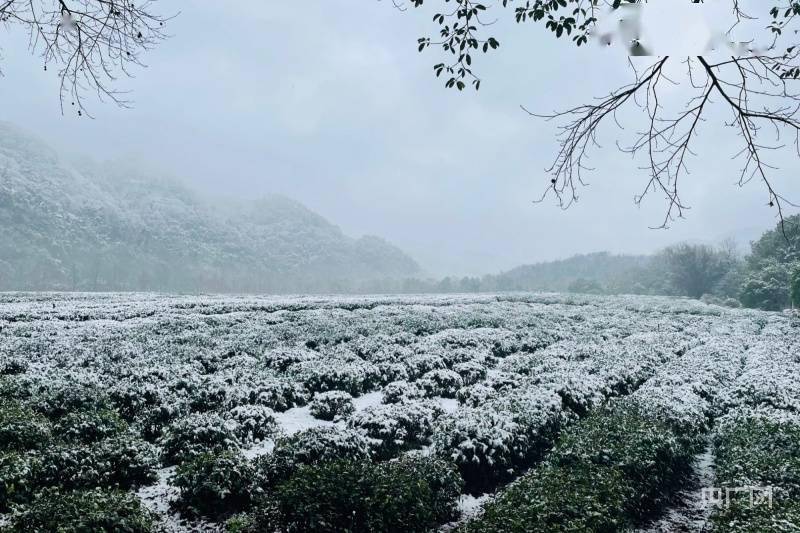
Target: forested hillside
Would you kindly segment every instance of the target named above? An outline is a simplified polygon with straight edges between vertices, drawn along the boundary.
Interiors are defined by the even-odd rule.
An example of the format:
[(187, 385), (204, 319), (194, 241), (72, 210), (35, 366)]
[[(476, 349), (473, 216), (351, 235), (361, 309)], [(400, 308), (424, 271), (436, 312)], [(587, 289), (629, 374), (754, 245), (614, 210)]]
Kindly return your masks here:
[(0, 290), (136, 290), (300, 292), (347, 290), (375, 280), (413, 276), (419, 272), (419, 266), (403, 252), (378, 237), (349, 238), (334, 225), (293, 200), (275, 196), (224, 208), (214, 206), (176, 181), (156, 176), (130, 165), (85, 163), (67, 166), (50, 147), (9, 124), (0, 124)]
[(646, 279), (652, 263), (652, 256), (628, 255), (618, 255), (605, 252), (582, 254), (565, 259), (520, 266), (494, 277), (493, 282), (498, 288), (506, 290), (533, 290), (566, 291), (580, 285), (583, 290), (579, 292), (604, 292), (647, 293), (658, 292), (653, 286), (657, 280)]

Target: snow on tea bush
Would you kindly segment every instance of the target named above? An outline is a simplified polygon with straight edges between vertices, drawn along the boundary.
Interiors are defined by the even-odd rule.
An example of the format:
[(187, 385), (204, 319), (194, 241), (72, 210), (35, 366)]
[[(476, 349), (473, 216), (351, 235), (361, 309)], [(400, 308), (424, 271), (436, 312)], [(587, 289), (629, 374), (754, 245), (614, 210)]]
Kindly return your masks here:
[(10, 505), (30, 502), (38, 487), (34, 476), (39, 467), (36, 455), (12, 452), (8, 453), (0, 452), (0, 513), (10, 512)]
[(16, 533), (26, 533), (36, 531), (82, 531), (103, 532), (124, 531), (128, 533), (150, 533), (156, 529), (157, 519), (151, 512), (143, 507), (141, 503), (134, 495), (120, 491), (104, 489), (95, 489), (65, 492), (52, 489), (42, 492), (33, 503), (14, 514), (11, 520), (10, 531)]
[(285, 481), (276, 487), (250, 512), (230, 520), (227, 525), (229, 531), (241, 533), (255, 533), (263, 531), (298, 531), (367, 533), (380, 531), (425, 532), (456, 517), (456, 503), (461, 490), (461, 481), (456, 471), (447, 463), (429, 458), (405, 457), (396, 461), (374, 464), (368, 462), (340, 461), (310, 466), (303, 465)]
[(105, 394), (95, 386), (80, 383), (65, 381), (44, 382), (39, 389), (33, 393), (35, 409), (52, 419), (56, 419), (62, 416), (77, 410), (92, 410), (105, 407)]
[(453, 371), (459, 374), (465, 386), (473, 385), (486, 378), (487, 372), (486, 366), (475, 361), (466, 361), (464, 362), (453, 364)]
[(235, 433), (236, 423), (225, 419), (215, 414), (195, 413), (177, 421), (168, 428), (162, 440), (163, 458), (164, 463), (168, 465), (179, 464), (204, 453), (218, 453), (226, 450), (238, 448), (240, 444)]
[(368, 443), (362, 435), (352, 430), (333, 427), (318, 427), (298, 432), (290, 436), (277, 439), (273, 453), (256, 458), (254, 466), (256, 471), (255, 480), (256, 485), (266, 490), (283, 480), (287, 479), (300, 465), (312, 465), (339, 460), (353, 460), (362, 461), (369, 460), (369, 450)]
[(191, 515), (205, 515), (213, 517), (235, 513), (247, 507), (252, 499), (252, 481), (254, 474), (253, 468), (241, 454), (236, 452), (227, 451), (219, 454), (203, 454), (179, 466), (173, 483), (181, 492), (176, 506)]
[(55, 425), (55, 432), (62, 438), (86, 443), (90, 443), (127, 431), (128, 426), (114, 410), (103, 408), (72, 411), (59, 418)]
[(498, 493), (497, 497), (486, 504), (480, 516), (470, 521), (460, 529), (466, 533), (522, 533), (533, 531), (557, 533), (578, 532), (608, 532), (624, 530), (631, 523), (624, 513), (625, 505), (633, 493), (620, 470), (588, 463), (565, 466), (546, 464), (534, 470)]
[(57, 486), (69, 489), (76, 488), (86, 488), (102, 486), (127, 488), (139, 486), (156, 480), (156, 470), (158, 466), (158, 455), (153, 445), (128, 435), (119, 435), (87, 445), (54, 445), (42, 451), (35, 477), (37, 483), (43, 486)]
[(283, 378), (278, 378), (270, 375), (262, 376), (257, 375), (250, 378), (242, 379), (243, 383), (234, 392), (238, 397), (237, 404), (249, 404), (262, 405), (281, 412), (296, 406), (302, 406), (308, 402), (309, 394), (302, 383), (293, 382)]
[(418, 387), (416, 383), (410, 383), (402, 380), (389, 383), (382, 389), (382, 403), (387, 404), (413, 402), (423, 397), (423, 391)]
[(264, 354), (262, 359), (265, 365), (276, 370), (283, 372), (289, 369), (293, 364), (298, 363), (319, 360), (320, 354), (312, 350), (300, 347), (271, 349)]
[(142, 414), (147, 410), (164, 404), (164, 392), (156, 383), (152, 383), (130, 380), (125, 380), (116, 384), (110, 389), (109, 394), (110, 402), (125, 420), (131, 422)]
[(421, 378), (416, 381), (417, 386), (424, 391), (426, 397), (431, 397), (439, 396), (446, 398), (456, 398), (456, 393), (463, 385), (463, 381), (461, 377), (456, 371), (446, 370), (432, 370), (424, 374)]
[(524, 459), (527, 455), (529, 443), (526, 433), (519, 423), (506, 413), (499, 413), (490, 409), (470, 408), (461, 410), (451, 415), (445, 415), (438, 420), (433, 435), (433, 449), (435, 455), (456, 464), (464, 480), (468, 491), (478, 494), (492, 488), (499, 483), (510, 479), (523, 468)]
[(591, 415), (579, 423), (565, 430), (550, 458), (555, 464), (589, 463), (621, 469), (635, 496), (631, 498), (626, 507), (637, 517), (641, 517), (652, 511), (662, 503), (666, 492), (680, 481), (691, 465), (693, 450), (686, 448), (678, 437), (666, 426), (644, 415), (638, 407), (628, 402), (615, 402), (607, 408)]
[(0, 402), (0, 452), (11, 450), (24, 450), (41, 447), (47, 444), (51, 439), (52, 427), (49, 421), (43, 416), (14, 402)]
[(432, 353), (415, 353), (403, 361), (407, 369), (409, 379), (415, 380), (421, 377), (428, 372), (435, 370), (443, 370), (447, 368), (445, 360), (439, 355)]
[(324, 392), (334, 390), (342, 390), (356, 396), (371, 390), (380, 383), (380, 373), (374, 365), (363, 361), (339, 361), (328, 359), (321, 361), (306, 361), (293, 364), (289, 367), (288, 372), (293, 378), (299, 380), (310, 392)]
[(491, 400), (497, 398), (499, 395), (498, 391), (491, 387), (482, 383), (478, 383), (473, 385), (461, 388), (456, 392), (456, 397), (460, 404), (470, 407), (478, 407), (487, 403)]
[(4, 358), (0, 358), (0, 376), (10, 376), (22, 374), (26, 372), (28, 368), (28, 363), (23, 359), (18, 357), (12, 358), (2, 357)]
[(280, 427), (277, 421), (273, 410), (262, 405), (240, 405), (229, 410), (225, 416), (226, 419), (235, 422), (235, 427), (233, 431), (240, 443), (245, 444), (252, 444), (274, 436), (280, 431)]
[(716, 476), (727, 486), (773, 486), (775, 493), (775, 497), (782, 500), (800, 497), (800, 418), (786, 416), (772, 410), (746, 408), (732, 411), (720, 419), (714, 437)]
[(351, 415), (355, 410), (351, 395), (343, 391), (330, 391), (316, 394), (309, 407), (311, 415), (319, 419), (329, 421), (345, 419)]
[(433, 429), (434, 421), (442, 414), (442, 410), (435, 402), (421, 401), (402, 403), (386, 404), (370, 407), (353, 415), (348, 422), (348, 426), (361, 432), (368, 438), (370, 448), (375, 456), (380, 459), (388, 459), (403, 451), (429, 444)]
[[(529, 486), (553, 494), (538, 511), (524, 506), (522, 489), (501, 510), (511, 518), (490, 524), (551, 531), (584, 530), (618, 520), (611, 530), (628, 524), (643, 507), (626, 475), (640, 470), (595, 464), (586, 457), (563, 465), (548, 460), (564, 431), (580, 427), (609, 404), (639, 408), (649, 427), (665, 428), (662, 437), (687, 454), (698, 452), (721, 417), (752, 409), (776, 423), (800, 412), (800, 347), (796, 317), (749, 310), (729, 310), (689, 300), (638, 296), (604, 297), (548, 294), (346, 297), (167, 296), (147, 294), (0, 294), (0, 491), (0, 500), (29, 507), (35, 494), (50, 484), (59, 489), (115, 485), (135, 488), (153, 479), (153, 452), (169, 466), (203, 455), (240, 451), (254, 460), (254, 494), (276, 488), (307, 462), (314, 468), (344, 457), (372, 469), (385, 460), (430, 454), (464, 474), (469, 492), (488, 491), (528, 470), (544, 474)], [(335, 390), (353, 395), (355, 411), (346, 422), (313, 419), (304, 405)], [(672, 459), (651, 459), (652, 474), (635, 481), (643, 494), (659, 486), (658, 508), (673, 485), (662, 466)], [(163, 512), (166, 495), (178, 491), (163, 471), (159, 484), (141, 489), (146, 503)], [(646, 441), (657, 432), (611, 417), (608, 423), (630, 429), (630, 439), (663, 451), (663, 441)], [(787, 441), (779, 440), (774, 454), (792, 473)], [(598, 431), (583, 430), (618, 456), (616, 447)], [(559, 508), (552, 507), (566, 484), (577, 483)], [(376, 391), (383, 405), (357, 395)], [(398, 502), (424, 512), (399, 492)], [(779, 471), (760, 451), (767, 472)], [(364, 505), (353, 492), (347, 505)], [(648, 460), (644, 450), (633, 461)], [(114, 456), (110, 443), (123, 451)], [(581, 486), (595, 479), (596, 487)]]

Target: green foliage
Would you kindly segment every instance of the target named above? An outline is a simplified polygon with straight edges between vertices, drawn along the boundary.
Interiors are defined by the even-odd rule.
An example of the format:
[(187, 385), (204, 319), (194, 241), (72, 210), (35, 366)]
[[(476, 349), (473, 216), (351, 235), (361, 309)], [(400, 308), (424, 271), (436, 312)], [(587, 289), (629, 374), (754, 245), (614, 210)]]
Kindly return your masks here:
[(774, 311), (779, 311), (788, 307), (790, 303), (790, 265), (777, 262), (773, 257), (758, 263), (757, 269), (751, 265), (742, 285), (740, 299), (743, 305), (748, 307)]
[(397, 461), (375, 464), (365, 462), (339, 461), (313, 466), (302, 466), (288, 479), (276, 486), (248, 517), (237, 517), (228, 524), (229, 531), (248, 532), (275, 530), (290, 532), (314, 531), (319, 532), (365, 532), (388, 531), (421, 532), (455, 517), (457, 500), (461, 489), (461, 481), (456, 471), (445, 463), (434, 459), (405, 457)]
[(273, 453), (259, 457), (255, 460), (256, 482), (262, 489), (267, 490), (291, 476), (300, 466), (321, 464), (341, 460), (369, 461), (370, 456), (367, 442), (360, 434), (354, 431), (335, 428), (320, 427), (301, 431), (277, 441)]
[(237, 448), (239, 443), (233, 430), (233, 424), (229, 423), (217, 415), (203, 414), (192, 414), (173, 423), (166, 432), (162, 442), (164, 464), (175, 465), (194, 458), (205, 453), (218, 453), (223, 451)]
[(26, 506), (13, 516), (10, 531), (17, 533), (40, 532), (49, 531), (63, 533), (104, 533), (149, 533), (155, 530), (156, 522), (154, 516), (142, 506), (137, 497), (130, 493), (99, 489), (71, 492), (62, 492), (53, 488), (42, 492), (31, 505)]
[(640, 517), (658, 508), (667, 492), (677, 483), (690, 467), (694, 450), (688, 449), (668, 427), (648, 417), (632, 404), (617, 403), (612, 410), (605, 409), (592, 414), (579, 424), (564, 431), (556, 448), (550, 458), (554, 463), (563, 465), (589, 463), (617, 468), (622, 471), (627, 482), (634, 491), (635, 497), (629, 499), (625, 507), (635, 517)]
[(592, 463), (578, 463), (562, 466), (551, 464), (545, 464), (499, 492), (498, 497), (484, 506), (484, 513), (478, 518), (467, 523), (462, 529), (466, 533), (493, 533), (501, 531), (509, 533), (520, 533), (533, 531), (562, 532), (583, 532), (610, 533), (623, 530), (631, 523), (624, 511), (626, 504), (634, 495), (633, 490), (627, 483), (622, 471), (612, 466), (603, 466)]
[(752, 243), (752, 251), (748, 259), (748, 265), (755, 270), (773, 261), (781, 264), (785, 264), (800, 261), (800, 215), (794, 215), (785, 219), (782, 225), (780, 223), (773, 229), (766, 232), (756, 241)]
[(43, 416), (13, 401), (0, 401), (0, 452), (12, 450), (27, 450), (46, 446), (51, 439), (52, 427), (48, 420)]
[(55, 486), (67, 488), (111, 487), (130, 488), (154, 482), (157, 478), (158, 457), (154, 446), (129, 434), (122, 434), (87, 445), (77, 445), (73, 443), (52, 446), (41, 452), (41, 463), (35, 478), (40, 486)]
[(121, 419), (117, 412), (107, 408), (100, 408), (96, 409), (78, 410), (63, 415), (55, 424), (56, 432), (60, 437), (70, 440), (86, 443), (95, 442), (107, 437), (126, 432), (128, 428), (127, 424)]
[(781, 310), (790, 306), (792, 299), (792, 275), (800, 261), (800, 214), (787, 218), (775, 228), (764, 233), (760, 239), (752, 243), (752, 251), (747, 260), (747, 267), (741, 291), (741, 301), (745, 306), (771, 310)]
[(470, 533), (542, 531), (555, 532), (579, 531), (612, 532), (624, 530), (658, 508), (671, 488), (676, 486), (691, 464), (693, 450), (685, 446), (669, 428), (645, 416), (635, 405), (625, 402), (616, 402), (610, 407), (589, 416), (563, 432), (555, 447), (542, 464), (499, 492), (497, 498), (486, 505), (484, 514), (465, 525), (464, 530)]
[(749, 503), (743, 502), (739, 504), (734, 503), (730, 506), (712, 515), (713, 531), (717, 533), (751, 533), (758, 532), (781, 533), (797, 533), (800, 522), (800, 501), (784, 501), (773, 504), (771, 508), (766, 504), (750, 507)]
[(310, 411), (311, 415), (318, 419), (330, 421), (337, 419), (344, 419), (351, 415), (355, 410), (351, 395), (344, 391), (327, 391), (329, 392), (317, 393), (310, 405)]
[(730, 251), (723, 249), (716, 249), (707, 245), (693, 245), (684, 243), (668, 247), (658, 254), (655, 261), (664, 265), (667, 279), (676, 295), (698, 298), (705, 294), (711, 294), (724, 278), (736, 265), (738, 260)]
[(38, 470), (38, 463), (35, 455), (12, 452), (13, 453), (0, 453), (0, 513), (8, 512), (12, 504), (24, 503), (31, 500), (37, 488), (34, 475)]
[(224, 452), (218, 455), (204, 454), (178, 467), (173, 483), (180, 491), (179, 507), (187, 511), (192, 515), (204, 515), (216, 518), (243, 510), (250, 504), (253, 473), (253, 468), (241, 454), (234, 452)]
[(777, 488), (776, 497), (793, 499), (800, 496), (800, 427), (796, 423), (775, 421), (759, 416), (746, 416), (722, 425), (714, 438), (715, 452), (716, 474), (721, 486), (773, 486)]
[(797, 263), (795, 266), (791, 276), (791, 298), (793, 302), (795, 307), (800, 307), (800, 263)]

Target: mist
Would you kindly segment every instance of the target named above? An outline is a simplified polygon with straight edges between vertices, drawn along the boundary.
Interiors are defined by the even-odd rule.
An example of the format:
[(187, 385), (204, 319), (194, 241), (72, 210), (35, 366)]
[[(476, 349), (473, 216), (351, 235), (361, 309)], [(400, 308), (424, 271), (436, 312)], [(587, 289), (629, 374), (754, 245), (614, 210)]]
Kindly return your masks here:
[[(158, 2), (159, 14), (179, 13), (168, 25), (172, 37), (146, 55), (147, 67), (116, 83), (134, 103), (130, 110), (90, 98), (87, 105), (94, 118), (78, 117), (67, 101), (62, 115), (58, 99), (58, 76), (29, 55), (27, 35), (12, 32), (3, 44), (2, 120), (18, 125), (55, 148), (69, 161), (83, 155), (97, 162), (125, 160), (178, 180), (213, 203), (230, 203), (277, 194), (294, 199), (340, 228), (347, 236), (379, 235), (415, 259), (427, 277), (491, 274), (521, 265), (599, 251), (647, 255), (679, 240), (713, 244), (732, 237), (743, 247), (777, 222), (759, 182), (737, 188), (739, 162), (731, 159), (724, 140), (734, 133), (710, 123), (704, 126), (682, 186), (683, 201), (692, 208), (666, 229), (650, 229), (661, 224), (667, 203), (653, 193), (638, 207), (633, 200), (647, 182), (640, 164), (615, 150), (616, 129), (608, 126), (602, 148), (593, 151), (588, 182), (575, 206), (562, 211), (551, 198), (536, 204), (550, 180), (545, 170), (556, 153), (556, 125), (528, 115), (520, 107), (544, 113), (582, 103), (590, 95), (603, 95), (631, 75), (618, 52), (554, 42), (545, 28), (499, 20), (496, 31), (506, 37), (494, 56), (480, 59), (481, 91), (447, 91), (431, 71), (436, 55), (416, 52), (416, 38), (434, 32), (427, 10), (400, 12), (389, 2), (337, 3), (314, 0), (301, 11), (287, 3), (240, 2), (235, 11), (219, 3)], [(796, 160), (778, 158), (777, 185), (787, 198), (800, 198)], [(711, 108), (709, 117), (723, 117), (724, 109)]]

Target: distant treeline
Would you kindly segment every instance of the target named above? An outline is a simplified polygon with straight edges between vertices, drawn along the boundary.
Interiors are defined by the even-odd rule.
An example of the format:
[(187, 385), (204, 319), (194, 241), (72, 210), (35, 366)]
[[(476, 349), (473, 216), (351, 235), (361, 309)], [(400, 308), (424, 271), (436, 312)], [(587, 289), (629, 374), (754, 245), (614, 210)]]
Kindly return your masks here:
[(596, 294), (628, 294), (685, 296), (731, 306), (742, 306), (772, 310), (781, 310), (800, 303), (800, 216), (792, 216), (751, 244), (750, 253), (743, 257), (732, 243), (722, 243), (716, 246), (682, 243), (668, 247), (653, 255), (616, 255), (605, 252), (574, 256), (568, 259), (522, 266), (500, 274), (477, 277), (447, 277), (438, 280), (408, 279), (391, 281), (362, 287), (365, 292), (395, 292), (418, 293), (530, 291), (570, 292)]

